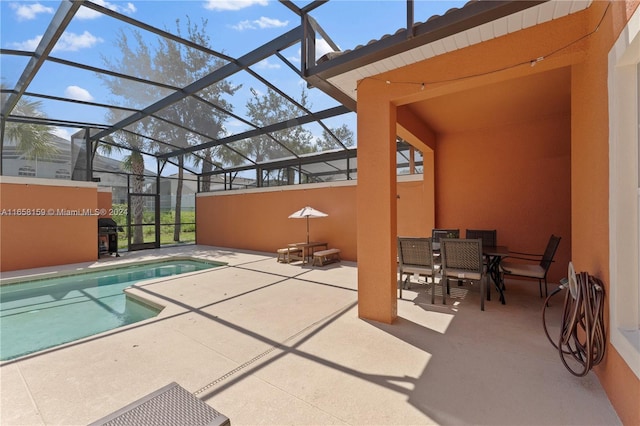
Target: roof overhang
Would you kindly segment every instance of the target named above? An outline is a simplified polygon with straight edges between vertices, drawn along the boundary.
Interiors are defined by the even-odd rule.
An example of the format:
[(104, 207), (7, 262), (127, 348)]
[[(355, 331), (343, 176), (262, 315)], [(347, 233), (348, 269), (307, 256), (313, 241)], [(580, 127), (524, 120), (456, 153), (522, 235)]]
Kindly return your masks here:
[(545, 0), (539, 1), (517, 0), (515, 1), (471, 1), (459, 9), (453, 9), (441, 16), (434, 16), (423, 23), (419, 23), (373, 42), (345, 52), (332, 52), (319, 59), (315, 65), (308, 68), (306, 72), (307, 81), (341, 102), (355, 111), (357, 98), (357, 82), (365, 78), (390, 71), (446, 53), (495, 38), (577, 12), (589, 7), (593, 0)]

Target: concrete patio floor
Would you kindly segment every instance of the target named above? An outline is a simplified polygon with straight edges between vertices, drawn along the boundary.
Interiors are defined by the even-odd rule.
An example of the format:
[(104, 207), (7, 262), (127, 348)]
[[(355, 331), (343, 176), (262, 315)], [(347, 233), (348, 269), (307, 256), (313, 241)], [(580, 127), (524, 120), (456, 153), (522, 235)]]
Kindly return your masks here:
[[(507, 281), (507, 305), (501, 305), (495, 296), (481, 313), (477, 289), (453, 288), (448, 305), (430, 304), (428, 288), (413, 285), (398, 302), (398, 319), (392, 326), (357, 318), (357, 266), (347, 261), (322, 267), (276, 263), (275, 254), (237, 251), (205, 246), (190, 246), (122, 254), (121, 258), (103, 259), (95, 263), (2, 274), (4, 278), (166, 257), (174, 255), (190, 256), (226, 262), (226, 267), (144, 282), (134, 292), (166, 306), (158, 317), (1, 364), (1, 425), (88, 424), (174, 381), (231, 419), (232, 425), (387, 425), (458, 424), (509, 425), (616, 425), (621, 423), (593, 372), (580, 379), (570, 374), (543, 333), (537, 283)], [(564, 293), (548, 309), (552, 336), (556, 334)]]

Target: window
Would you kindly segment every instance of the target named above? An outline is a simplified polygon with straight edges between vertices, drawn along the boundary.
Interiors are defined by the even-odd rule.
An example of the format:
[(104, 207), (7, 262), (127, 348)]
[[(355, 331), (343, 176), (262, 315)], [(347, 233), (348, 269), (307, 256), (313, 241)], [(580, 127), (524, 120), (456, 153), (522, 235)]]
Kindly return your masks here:
[(609, 81), (609, 179), (610, 199), (609, 203), (610, 247), (610, 285), (609, 294), (610, 316), (610, 338), (612, 344), (636, 375), (640, 378), (640, 194), (640, 137), (638, 128), (640, 124), (640, 9), (637, 9), (610, 52), (608, 69)]
[(55, 178), (58, 179), (65, 179), (70, 180), (71, 178), (69, 170), (65, 169), (57, 169), (55, 173)]
[(36, 176), (36, 170), (31, 166), (24, 166), (19, 168), (18, 173), (19, 176), (23, 176), (34, 177)]

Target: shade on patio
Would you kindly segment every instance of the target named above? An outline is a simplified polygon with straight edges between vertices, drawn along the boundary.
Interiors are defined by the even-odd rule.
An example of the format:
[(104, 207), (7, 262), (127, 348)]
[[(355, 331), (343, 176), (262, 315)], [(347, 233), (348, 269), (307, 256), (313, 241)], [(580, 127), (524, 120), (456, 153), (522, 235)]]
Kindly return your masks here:
[(309, 238), (309, 218), (317, 218), (326, 217), (329, 215), (316, 209), (309, 206), (307, 206), (295, 212), (288, 216), (290, 218), (294, 218), (299, 219), (306, 218), (307, 223), (307, 238), (306, 242), (309, 243), (310, 239)]

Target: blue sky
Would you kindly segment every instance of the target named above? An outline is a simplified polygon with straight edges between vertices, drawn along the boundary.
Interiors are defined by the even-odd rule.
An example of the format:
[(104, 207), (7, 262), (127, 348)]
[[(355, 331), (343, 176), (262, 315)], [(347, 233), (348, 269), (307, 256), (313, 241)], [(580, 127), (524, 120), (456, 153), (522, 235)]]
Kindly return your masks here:
[[(205, 18), (212, 48), (234, 57), (242, 56), (300, 24), (299, 17), (277, 1), (254, 0), (164, 1), (112, 1), (96, 0), (94, 2), (146, 23), (176, 33), (176, 19), (180, 19), (184, 31), (187, 17), (199, 24)], [(341, 49), (346, 50), (393, 33), (406, 25), (406, 2), (402, 0), (373, 1), (369, 0), (332, 0), (310, 13)], [(68, 27), (52, 55), (60, 58), (104, 68), (104, 58), (116, 58), (120, 51), (113, 45), (117, 31), (131, 29), (128, 25), (83, 7)], [(55, 1), (2, 1), (0, 3), (0, 42), (3, 48), (33, 51), (61, 2)], [(26, 90), (56, 96), (108, 103), (111, 95), (94, 73), (73, 70), (54, 64), (47, 64)], [(298, 100), (304, 84), (299, 77), (275, 57), (262, 62), (251, 68)], [(104, 122), (104, 111), (98, 108), (88, 110), (53, 102), (44, 102), (43, 108), (48, 116), (61, 119), (78, 119), (78, 114), (82, 114), (82, 120), (90, 122)], [(415, 0), (415, 21), (424, 21), (434, 14), (443, 14), (452, 7), (461, 7), (465, 1), (427, 1)], [(0, 64), (2, 83), (12, 89), (27, 62), (27, 58), (18, 58), (2, 55)], [(261, 94), (265, 89), (260, 83), (245, 75), (238, 74), (230, 80), (235, 84), (243, 84), (243, 88), (234, 98), (235, 111), (241, 115), (252, 88)], [(316, 111), (337, 105), (335, 101), (315, 90), (309, 92), (312, 110)], [(282, 53), (296, 68), (300, 63), (300, 51), (297, 45)], [(341, 118), (355, 131), (355, 116)], [(58, 129), (58, 134), (64, 136), (73, 133), (75, 129)], [(234, 130), (234, 123), (229, 123), (230, 134), (244, 130), (239, 126)], [(305, 6), (310, 1), (295, 1), (298, 6)], [(149, 42), (153, 47), (156, 36), (149, 36)], [(339, 127), (339, 120), (328, 124), (332, 127)]]

